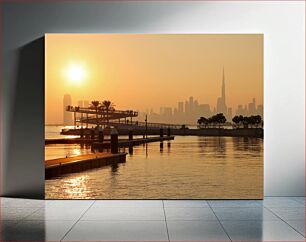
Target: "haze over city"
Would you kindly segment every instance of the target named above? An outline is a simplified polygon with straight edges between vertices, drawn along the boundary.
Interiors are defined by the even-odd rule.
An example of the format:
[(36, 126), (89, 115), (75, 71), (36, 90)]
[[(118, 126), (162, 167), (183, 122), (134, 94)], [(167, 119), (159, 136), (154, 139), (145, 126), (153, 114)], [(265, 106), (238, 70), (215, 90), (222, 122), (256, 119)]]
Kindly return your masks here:
[[(183, 108), (184, 113), (189, 107), (197, 109), (192, 120), (205, 115), (204, 111), (208, 106), (211, 113), (219, 111), (226, 113), (228, 117), (236, 114), (237, 108), (241, 112), (261, 114), (263, 110), (263, 35), (209, 35), (149, 34), (46, 34), (46, 124), (63, 124), (63, 98), (65, 94), (70, 94), (72, 98), (71, 105), (79, 105), (81, 99), (89, 102), (93, 100), (110, 100), (116, 105), (115, 109), (128, 110), (136, 110), (150, 115), (167, 113), (171, 107), (172, 116)], [(176, 121), (167, 119), (160, 120), (155, 116), (156, 121)], [(228, 113), (230, 107), (232, 115)]]

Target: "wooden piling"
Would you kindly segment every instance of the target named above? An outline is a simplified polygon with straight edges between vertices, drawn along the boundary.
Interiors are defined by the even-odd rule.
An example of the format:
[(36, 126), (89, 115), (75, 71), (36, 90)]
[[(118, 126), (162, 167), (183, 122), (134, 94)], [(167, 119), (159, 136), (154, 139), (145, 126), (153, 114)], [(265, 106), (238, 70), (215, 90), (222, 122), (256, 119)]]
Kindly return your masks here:
[(93, 128), (91, 131), (91, 139), (94, 140), (95, 138), (95, 130)]
[(163, 128), (160, 128), (160, 137), (163, 137), (164, 132), (163, 134)]
[(129, 140), (133, 140), (133, 130), (129, 130)]
[(99, 131), (98, 140), (99, 143), (103, 143), (104, 139), (104, 135), (103, 131)]
[(111, 131), (111, 153), (113, 154), (117, 154), (118, 152), (118, 133), (116, 129), (114, 127)]

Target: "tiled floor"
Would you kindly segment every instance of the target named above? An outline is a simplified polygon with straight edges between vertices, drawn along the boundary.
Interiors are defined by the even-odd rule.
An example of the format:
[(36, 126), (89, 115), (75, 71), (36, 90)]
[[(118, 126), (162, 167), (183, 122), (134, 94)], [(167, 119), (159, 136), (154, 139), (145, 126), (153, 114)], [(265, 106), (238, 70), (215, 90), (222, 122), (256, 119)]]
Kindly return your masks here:
[(15, 240), (48, 241), (305, 241), (305, 197), (266, 197), (264, 201), (244, 200), (231, 200), (227, 201), (213, 200), (118, 200), (79, 201), (75, 200), (50, 201), (4, 198), (1, 199), (0, 241), (9, 241)]

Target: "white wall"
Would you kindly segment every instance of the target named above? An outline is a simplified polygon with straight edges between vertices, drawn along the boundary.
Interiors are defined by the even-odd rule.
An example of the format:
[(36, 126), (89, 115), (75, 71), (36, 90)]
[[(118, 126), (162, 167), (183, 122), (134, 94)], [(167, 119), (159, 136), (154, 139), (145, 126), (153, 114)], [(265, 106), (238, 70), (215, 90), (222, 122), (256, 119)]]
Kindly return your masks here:
[[(41, 138), (43, 134), (43, 124), (34, 126), (31, 121), (31, 117), (25, 117), (21, 120), (15, 120), (12, 115), (23, 111), (22, 97), (15, 109), (10, 108), (19, 97), (14, 90), (18, 82), (15, 76), (15, 72), (18, 68), (18, 50), (23, 46), (47, 33), (58, 32), (76, 33), (80, 32), (117, 33), (264, 33), (265, 55), (264, 93), (265, 121), (265, 195), (274, 196), (297, 196), (304, 195), (305, 161), (305, 45), (305, 9), (304, 2), (254, 2), (227, 2), (214, 1), (166, 2), (162, 1), (150, 2), (82, 2), (33, 3), (3, 3), (3, 66), (4, 70), (3, 75), (2, 91), (3, 103), (1, 120), (3, 132), (2, 141), (3, 145), (2, 164), (4, 175), (9, 172), (9, 176), (3, 176), (5, 180), (4, 187), (2, 194), (18, 196), (25, 190), (29, 194), (43, 194), (42, 185), (33, 187), (37, 183), (43, 184), (42, 175), (35, 177), (35, 172), (44, 172), (40, 163), (43, 159), (43, 155)], [(22, 127), (26, 125), (30, 129), (23, 129), (24, 138), (19, 136), (17, 140), (11, 139), (10, 127)], [(43, 102), (43, 94), (34, 88), (28, 90), (32, 102)], [(31, 153), (26, 153), (28, 142), (25, 137), (31, 137)], [(22, 156), (12, 155), (19, 147), (25, 152)], [(36, 114), (43, 120), (43, 111), (39, 106)], [(23, 167), (22, 159), (27, 161), (27, 167)], [(39, 130), (34, 136), (34, 130)]]

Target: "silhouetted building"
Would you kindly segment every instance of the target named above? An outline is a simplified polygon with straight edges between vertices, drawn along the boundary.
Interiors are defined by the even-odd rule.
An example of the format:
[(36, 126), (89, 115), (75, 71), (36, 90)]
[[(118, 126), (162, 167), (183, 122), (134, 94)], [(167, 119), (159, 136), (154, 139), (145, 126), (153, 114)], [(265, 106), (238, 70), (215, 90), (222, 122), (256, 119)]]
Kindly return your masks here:
[(220, 96), (217, 100), (217, 113), (223, 113), (226, 117), (227, 115), (227, 108), (226, 104), (225, 87), (225, 82), (224, 67), (223, 70), (222, 84), (221, 93), (221, 98)]
[(191, 115), (194, 111), (194, 103), (192, 95), (190, 98), (189, 96), (189, 113), (191, 113)]
[(236, 112), (236, 115), (242, 115), (243, 113), (243, 109), (242, 105), (238, 105)]
[(193, 110), (194, 108), (193, 113), (197, 115), (198, 115), (199, 111), (199, 104), (197, 100), (194, 100)]
[(257, 114), (261, 116), (263, 119), (264, 112), (263, 105), (258, 105), (257, 108)]
[(72, 125), (73, 123), (73, 116), (72, 112), (70, 112), (66, 111), (67, 106), (71, 105), (72, 104), (72, 100), (70, 95), (69, 94), (65, 94), (63, 100), (63, 124), (66, 125)]
[(189, 105), (188, 101), (185, 101), (185, 114), (188, 114), (189, 112)]
[(182, 102), (178, 102), (178, 113), (183, 113), (184, 111), (184, 103)]
[(173, 112), (173, 116), (177, 116), (178, 114), (178, 109), (176, 108), (174, 108)]
[(199, 107), (199, 116), (203, 117), (202, 116), (207, 118), (207, 117), (211, 116), (211, 112), (209, 104), (200, 104)]
[(253, 98), (252, 103), (249, 103), (248, 106), (248, 114), (251, 115), (255, 115), (256, 113), (256, 107), (255, 98)]
[(255, 98), (253, 98), (251, 103), (249, 103), (243, 107), (242, 105), (238, 105), (236, 112), (236, 115), (250, 116), (255, 115), (260, 115), (263, 119), (263, 105), (258, 105), (256, 108), (256, 102)]

